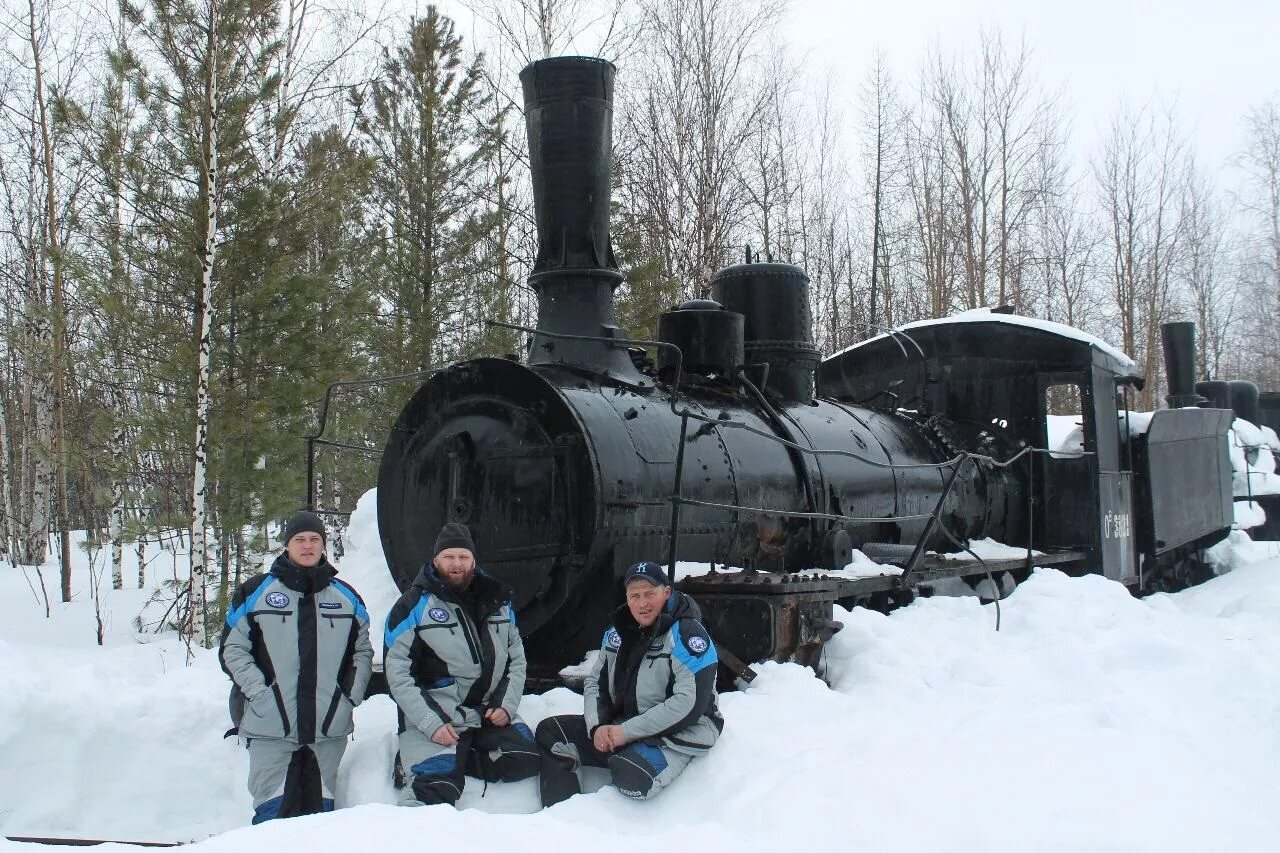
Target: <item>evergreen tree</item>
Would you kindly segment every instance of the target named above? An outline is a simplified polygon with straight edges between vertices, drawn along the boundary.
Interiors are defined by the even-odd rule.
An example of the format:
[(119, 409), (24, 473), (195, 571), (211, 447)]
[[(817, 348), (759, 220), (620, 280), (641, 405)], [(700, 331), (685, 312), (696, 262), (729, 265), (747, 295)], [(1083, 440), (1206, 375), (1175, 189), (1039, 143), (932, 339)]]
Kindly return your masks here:
[(367, 153), (378, 161), (370, 201), (374, 211), (375, 292), (384, 318), (371, 344), (382, 373), (426, 368), (458, 353), (465, 306), (476, 297), (472, 284), (482, 263), (482, 246), (492, 227), (492, 216), (482, 203), (485, 191), (480, 181), (495, 138), (481, 126), (490, 102), (481, 80), (481, 56), (467, 57), (453, 22), (429, 5), (424, 17), (411, 19), (406, 45), (382, 51), (382, 77), (353, 96), (358, 128)]

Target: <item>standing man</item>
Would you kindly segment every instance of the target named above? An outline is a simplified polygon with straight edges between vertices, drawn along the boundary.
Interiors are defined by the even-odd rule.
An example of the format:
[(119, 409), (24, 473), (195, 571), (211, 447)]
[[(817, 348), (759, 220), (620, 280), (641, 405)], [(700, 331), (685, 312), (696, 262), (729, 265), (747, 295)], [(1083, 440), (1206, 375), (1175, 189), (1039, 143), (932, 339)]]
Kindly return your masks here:
[(525, 685), (526, 665), (522, 641), (516, 626), (510, 588), (476, 568), (474, 543), (466, 525), (448, 522), (436, 538), (433, 559), (391, 610), (386, 621), (384, 664), (389, 690), (399, 709), (399, 759), (409, 778), (400, 800), (402, 805), (456, 803), (464, 787), (464, 774), (490, 781), (518, 781), (538, 772), (539, 756), (529, 728), (515, 716)]
[(253, 822), (333, 810), (337, 770), (353, 725), (353, 708), (361, 702), (371, 673), (372, 649), (368, 633), (369, 614), (355, 589), (335, 577), (336, 569), (325, 559), (325, 531), (322, 520), (311, 512), (299, 512), (289, 519), (284, 528), (285, 553), (277, 558), (269, 572), (244, 581), (235, 593), (221, 639), (219, 654), (223, 669), (232, 679), (232, 716), (240, 736), (246, 740), (250, 756), (249, 787), (255, 811)]
[(539, 723), (536, 739), (541, 753), (540, 795), (544, 808), (581, 792), (578, 770), (583, 765), (608, 768), (614, 783), (625, 796), (647, 800), (677, 777), (694, 757), (702, 755), (714, 745), (724, 725), (716, 704), (715, 680), (718, 658), (713, 642), (699, 620), (700, 612), (694, 600), (673, 589), (661, 567), (652, 561), (631, 565), (623, 579), (627, 602), (613, 613), (613, 625), (606, 630), (598, 657), (584, 684), (584, 715), (565, 715), (548, 718)]

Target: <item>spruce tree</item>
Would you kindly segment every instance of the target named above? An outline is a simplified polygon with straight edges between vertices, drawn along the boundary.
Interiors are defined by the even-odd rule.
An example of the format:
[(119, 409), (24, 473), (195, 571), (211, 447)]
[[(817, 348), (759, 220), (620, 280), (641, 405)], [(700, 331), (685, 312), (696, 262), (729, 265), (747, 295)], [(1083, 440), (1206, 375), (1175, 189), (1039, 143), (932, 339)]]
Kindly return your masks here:
[(452, 21), (428, 5), (425, 16), (411, 20), (406, 44), (383, 51), (381, 78), (353, 95), (358, 130), (367, 153), (378, 161), (370, 201), (376, 216), (373, 233), (377, 272), (372, 282), (384, 316), (372, 343), (382, 373), (426, 368), (457, 353), (462, 307), (476, 295), (471, 287), (492, 222), (482, 202), (484, 192), (478, 183), (495, 138), (481, 128), (489, 97), (481, 81), (481, 57), (467, 57)]

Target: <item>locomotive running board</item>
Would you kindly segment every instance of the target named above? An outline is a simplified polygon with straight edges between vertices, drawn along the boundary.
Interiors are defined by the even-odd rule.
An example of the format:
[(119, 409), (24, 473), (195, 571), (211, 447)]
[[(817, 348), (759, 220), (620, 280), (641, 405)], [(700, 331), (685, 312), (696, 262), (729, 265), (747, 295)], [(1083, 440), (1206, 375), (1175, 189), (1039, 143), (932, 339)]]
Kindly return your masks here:
[[(946, 559), (935, 555), (928, 556), (910, 577), (908, 587), (915, 588), (945, 579), (984, 576), (986, 572), (996, 574), (1011, 571), (1022, 571), (1043, 567), (1084, 566), (1090, 558), (1089, 553), (1084, 551), (1062, 551), (1050, 553), (1037, 553), (1029, 557), (987, 559), (983, 561)], [(904, 589), (900, 574), (884, 574), (874, 576), (855, 578), (831, 578), (840, 585), (840, 599), (855, 598)]]

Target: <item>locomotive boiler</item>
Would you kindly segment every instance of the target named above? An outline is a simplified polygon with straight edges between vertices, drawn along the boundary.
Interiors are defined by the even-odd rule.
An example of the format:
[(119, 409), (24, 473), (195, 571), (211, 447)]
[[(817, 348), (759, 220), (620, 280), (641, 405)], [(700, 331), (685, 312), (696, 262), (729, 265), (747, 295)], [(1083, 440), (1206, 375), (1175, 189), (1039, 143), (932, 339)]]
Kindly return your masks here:
[[(472, 527), (482, 567), (511, 585), (533, 674), (547, 678), (594, 647), (621, 592), (618, 580), (626, 566), (641, 559), (709, 563), (723, 570), (680, 583), (697, 597), (727, 659), (812, 659), (834, 629), (830, 602), (888, 604), (925, 591), (932, 579), (976, 573), (977, 563), (948, 563), (925, 554), (960, 550), (969, 540), (989, 538), (1028, 550), (1018, 570), (1044, 564), (1076, 565), (1134, 583), (1158, 564), (1150, 515), (1137, 512), (1146, 447), (1121, 436), (1116, 391), (1133, 382), (1128, 360), (1073, 331), (994, 315), (985, 322), (939, 323), (906, 334), (887, 334), (824, 360), (813, 345), (807, 275), (790, 264), (747, 262), (715, 273), (710, 300), (690, 300), (660, 316), (658, 341), (633, 341), (614, 323), (614, 291), (623, 280), (610, 242), (611, 130), (614, 67), (602, 59), (570, 57), (537, 61), (521, 72), (539, 246), (529, 283), (539, 301), (526, 359), (479, 358), (454, 364), (427, 379), (405, 405), (388, 438), (379, 473), (377, 514), (390, 570), (403, 589), (429, 558), (440, 525), (456, 520)], [(1059, 383), (1074, 383), (1085, 405), (1082, 451), (1062, 458), (1045, 454), (1045, 393)], [(1209, 445), (1222, 419), (1190, 409), (1177, 435), (1207, 469), (1223, 461)], [(1220, 501), (1184, 523), (1172, 548), (1199, 546), (1225, 534)], [(847, 566), (855, 548), (902, 571), (861, 578), (822, 576)], [(1152, 562), (1145, 564), (1141, 537), (1148, 537)]]

